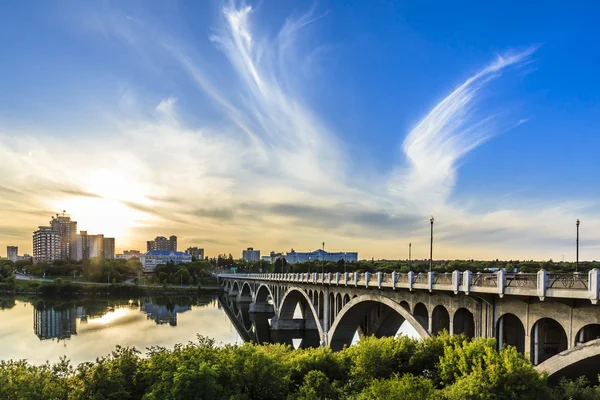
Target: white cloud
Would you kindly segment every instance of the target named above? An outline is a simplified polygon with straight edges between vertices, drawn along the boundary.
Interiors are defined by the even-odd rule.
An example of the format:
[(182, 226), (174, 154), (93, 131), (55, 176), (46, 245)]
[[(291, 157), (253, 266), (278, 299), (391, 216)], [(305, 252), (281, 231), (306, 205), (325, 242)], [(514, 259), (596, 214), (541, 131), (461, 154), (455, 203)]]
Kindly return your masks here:
[(395, 170), (389, 183), (390, 191), (421, 212), (434, 212), (441, 209), (446, 202), (454, 186), (456, 178), (457, 162), (465, 155), (492, 137), (499, 129), (497, 115), (478, 117), (475, 107), (478, 95), (489, 81), (498, 77), (501, 71), (507, 67), (521, 63), (532, 54), (535, 48), (530, 48), (521, 52), (513, 52), (497, 56), (495, 61), (468, 79), (433, 108), (406, 137), (401, 147), (406, 158), (406, 163)]

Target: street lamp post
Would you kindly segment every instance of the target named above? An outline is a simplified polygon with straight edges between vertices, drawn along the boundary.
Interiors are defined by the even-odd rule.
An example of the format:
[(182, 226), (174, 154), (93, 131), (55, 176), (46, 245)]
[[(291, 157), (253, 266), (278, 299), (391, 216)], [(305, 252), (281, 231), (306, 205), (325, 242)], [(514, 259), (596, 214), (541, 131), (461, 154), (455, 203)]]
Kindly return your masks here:
[(434, 218), (435, 217), (431, 216), (430, 221), (431, 226), (430, 241), (430, 257), (429, 268), (429, 272), (432, 272), (432, 256), (433, 238), (433, 232)]
[(325, 257), (325, 242), (323, 242), (322, 245), (323, 252), (322, 255), (323, 259), (322, 270), (322, 274), (324, 275)]
[(409, 268), (410, 270), (411, 262), (411, 243), (409, 243), (409, 248), (408, 263)]
[(578, 218), (576, 221), (577, 236), (576, 237), (576, 272), (578, 272), (579, 258), (579, 229), (580, 221)]

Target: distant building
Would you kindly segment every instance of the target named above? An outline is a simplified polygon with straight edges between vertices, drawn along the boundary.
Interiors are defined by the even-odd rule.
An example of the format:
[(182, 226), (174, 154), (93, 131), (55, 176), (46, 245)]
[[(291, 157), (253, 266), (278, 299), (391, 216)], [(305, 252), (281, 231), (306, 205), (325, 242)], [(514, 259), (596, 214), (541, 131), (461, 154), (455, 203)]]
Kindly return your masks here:
[(260, 250), (254, 250), (254, 249), (250, 247), (245, 250), (243, 250), (242, 259), (249, 262), (254, 261), (259, 261), (261, 258), (260, 254)]
[(268, 259), (264, 259), (263, 257), (263, 260), (268, 261), (272, 263), (275, 263), (276, 260), (280, 258), (284, 258), (284, 257), (283, 253), (277, 253), (273, 251), (271, 251), (269, 257), (268, 255)]
[(342, 260), (346, 262), (358, 262), (358, 252), (327, 252), (320, 249), (316, 250), (312, 252), (297, 252), (292, 248), (285, 256), (287, 262), (292, 264), (310, 261), (331, 261), (336, 262)]
[(61, 258), (61, 239), (60, 235), (57, 231), (53, 230), (51, 226), (40, 226), (38, 230), (33, 233), (33, 259), (34, 263), (50, 263)]
[(77, 246), (77, 221), (71, 221), (70, 217), (65, 215), (63, 210), (63, 215), (56, 214), (56, 217), (53, 216), (49, 224), (52, 229), (60, 235), (60, 254), (59, 259), (68, 260), (73, 260), (76, 258)]
[(270, 254), (269, 256), (261, 256), (261, 261), (268, 262), (272, 262)]
[(104, 234), (99, 234), (97, 235), (88, 235), (89, 239), (89, 258), (100, 257), (104, 256)]
[(75, 260), (79, 261), (91, 258), (89, 254), (90, 247), (90, 239), (86, 231), (81, 231), (77, 236), (77, 240), (76, 255)]
[(106, 260), (111, 260), (115, 259), (115, 239), (113, 238), (104, 238), (103, 241), (103, 258)]
[(30, 254), (26, 253), (24, 255), (16, 257), (18, 261), (25, 260), (32, 260), (32, 256)]
[(18, 247), (16, 246), (7, 246), (7, 257), (9, 260), (14, 262), (18, 260)]
[(161, 236), (157, 236), (153, 241), (147, 241), (147, 251), (159, 250), (160, 251), (177, 251), (177, 238), (174, 234), (168, 238)]
[(123, 259), (128, 260), (134, 257), (140, 258), (141, 256), (141, 252), (137, 250), (126, 250), (122, 253), (124, 254), (116, 254), (115, 257), (117, 259)]
[(186, 253), (191, 255), (193, 257), (198, 260), (203, 260), (205, 256), (204, 255), (204, 250), (203, 248), (193, 247), (189, 247), (186, 251)]
[(140, 260), (143, 266), (145, 272), (149, 273), (154, 271), (157, 265), (166, 264), (169, 262), (173, 262), (175, 264), (183, 263), (187, 263), (192, 261), (192, 256), (184, 252), (166, 251), (153, 250), (147, 252), (140, 257)]

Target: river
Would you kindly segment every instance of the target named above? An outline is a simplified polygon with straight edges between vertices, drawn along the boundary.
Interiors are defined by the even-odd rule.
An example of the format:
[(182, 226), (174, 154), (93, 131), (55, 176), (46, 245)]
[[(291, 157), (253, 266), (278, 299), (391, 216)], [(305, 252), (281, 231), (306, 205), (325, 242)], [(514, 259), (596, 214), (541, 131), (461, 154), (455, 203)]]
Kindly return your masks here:
[[(248, 315), (246, 306), (212, 296), (198, 297), (143, 297), (130, 299), (106, 298), (56, 299), (17, 296), (13, 297), (0, 297), (0, 360), (25, 359), (34, 364), (53, 363), (65, 355), (74, 365), (108, 355), (117, 346), (134, 347), (143, 352), (149, 347), (157, 346), (172, 348), (175, 344), (197, 341), (197, 334), (212, 338), (219, 344), (240, 344), (247, 340), (286, 343), (296, 347), (319, 346), (319, 338), (299, 332), (291, 332), (278, 336), (271, 335), (269, 331), (270, 315)], [(402, 326), (401, 331), (413, 336), (415, 332), (409, 327)]]

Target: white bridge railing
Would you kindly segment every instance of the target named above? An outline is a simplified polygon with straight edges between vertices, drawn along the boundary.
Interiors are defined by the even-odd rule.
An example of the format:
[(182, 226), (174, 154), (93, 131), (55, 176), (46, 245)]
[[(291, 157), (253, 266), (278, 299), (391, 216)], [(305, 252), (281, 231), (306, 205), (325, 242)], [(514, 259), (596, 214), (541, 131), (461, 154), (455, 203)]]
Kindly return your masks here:
[(535, 273), (510, 273), (502, 270), (492, 273), (474, 273), (470, 271), (455, 271), (451, 273), (438, 273), (434, 272), (422, 273), (409, 272), (405, 273), (368, 273), (280, 273), (258, 274), (218, 274), (218, 278), (233, 278), (237, 279), (312, 284), (374, 288), (381, 289), (385, 288), (398, 289), (440, 291), (451, 291), (455, 293), (479, 293), (498, 294), (501, 298), (505, 295), (538, 296), (542, 301), (546, 297), (557, 298), (590, 299), (594, 305), (598, 302), (600, 293), (600, 270), (594, 268), (587, 273), (552, 273), (542, 270)]

